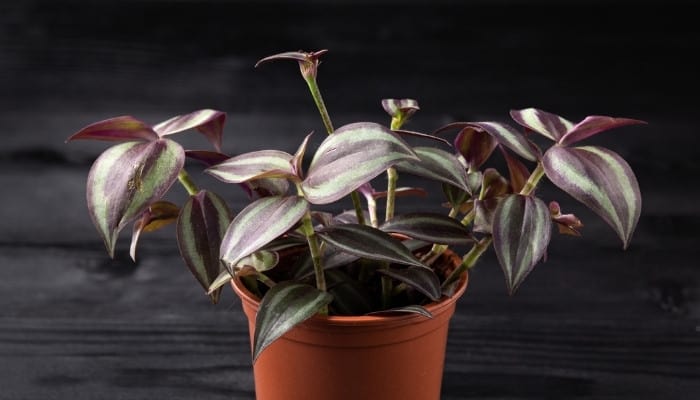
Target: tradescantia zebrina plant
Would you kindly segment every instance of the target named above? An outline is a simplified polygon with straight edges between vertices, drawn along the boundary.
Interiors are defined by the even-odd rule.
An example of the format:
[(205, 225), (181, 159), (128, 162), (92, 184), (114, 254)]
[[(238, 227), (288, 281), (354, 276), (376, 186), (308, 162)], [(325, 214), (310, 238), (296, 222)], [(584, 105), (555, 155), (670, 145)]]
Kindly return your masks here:
[[(89, 213), (112, 257), (120, 230), (133, 224), (131, 257), (141, 234), (177, 221), (177, 240), (182, 258), (210, 297), (216, 303), (222, 286), (237, 274), (262, 301), (256, 322), (254, 358), (267, 346), (297, 324), (316, 314), (355, 315), (391, 311), (431, 314), (421, 306), (451, 293), (458, 279), (492, 246), (504, 273), (508, 292), (513, 294), (545, 254), (554, 226), (563, 234), (579, 235), (582, 224), (574, 215), (562, 213), (558, 202), (538, 197), (535, 190), (544, 176), (565, 192), (597, 213), (618, 235), (627, 248), (640, 215), (641, 197), (636, 179), (629, 165), (613, 151), (600, 147), (579, 145), (583, 140), (612, 128), (643, 123), (633, 119), (590, 116), (577, 123), (535, 108), (512, 110), (510, 115), (526, 134), (503, 122), (454, 122), (429, 134), (401, 130), (405, 122), (420, 109), (416, 100), (387, 98), (381, 102), (390, 117), (389, 127), (372, 122), (351, 123), (335, 130), (317, 85), (319, 59), (326, 51), (282, 53), (262, 59), (260, 63), (287, 59), (297, 61), (329, 136), (313, 152), (308, 147), (310, 134), (300, 140), (298, 150), (293, 154), (277, 150), (261, 150), (230, 157), (221, 152), (224, 112), (204, 109), (151, 126), (130, 116), (116, 117), (87, 126), (69, 138), (118, 142), (95, 160), (88, 177), (87, 198)], [(207, 173), (225, 182), (235, 183), (249, 193), (251, 204), (233, 214), (222, 196), (198, 188), (184, 169), (186, 157), (208, 164)], [(446, 207), (444, 212), (395, 213), (395, 203), (400, 196), (427, 195), (427, 189), (398, 186), (399, 174), (418, 175), (439, 190), (430, 197)], [(193, 129), (200, 131), (212, 144), (213, 151), (185, 151), (170, 135)], [(451, 270), (437, 269), (436, 262), (449, 247), (465, 250), (461, 266)], [(174, 182), (179, 181), (190, 196), (181, 207), (162, 199)], [(334, 215), (316, 209), (350, 197), (354, 209)], [(485, 165), (495, 152), (505, 157), (507, 170), (502, 173)], [(425, 145), (412, 147), (404, 139), (408, 135), (424, 141)], [(540, 148), (531, 132), (542, 136), (548, 147)], [(308, 153), (311, 160), (307, 169), (303, 161)], [(455, 135), (452, 141), (443, 138), (450, 131)]]

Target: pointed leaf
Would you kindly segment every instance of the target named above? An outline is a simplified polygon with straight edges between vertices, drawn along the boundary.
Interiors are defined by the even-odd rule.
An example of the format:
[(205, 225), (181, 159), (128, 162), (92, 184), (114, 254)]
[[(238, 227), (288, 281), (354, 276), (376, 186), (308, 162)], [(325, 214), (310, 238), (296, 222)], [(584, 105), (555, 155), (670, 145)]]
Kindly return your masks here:
[(580, 229), (584, 226), (580, 220), (573, 214), (562, 214), (559, 204), (555, 201), (551, 201), (549, 205), (550, 212), (552, 219), (557, 225), (559, 233), (574, 236), (581, 236)]
[(336, 225), (323, 229), (317, 233), (323, 240), (336, 247), (348, 253), (356, 255), (364, 258), (398, 263), (419, 266), (425, 268), (422, 263), (418, 260), (413, 255), (399, 240), (380, 230), (369, 226), (356, 224), (345, 224), (341, 225)]
[(213, 146), (217, 152), (221, 152), (223, 128), (226, 118), (226, 114), (220, 111), (208, 109), (203, 109), (184, 115), (173, 117), (154, 126), (153, 128), (161, 137), (195, 128), (204, 135)]
[(401, 161), (395, 165), (397, 170), (419, 176), (450, 184), (468, 191), (467, 176), (466, 171), (457, 158), (451, 153), (440, 149), (428, 147), (414, 147), (414, 151), (420, 160)]
[(204, 171), (222, 181), (230, 183), (239, 183), (262, 178), (267, 178), (294, 177), (295, 175), (291, 162), (293, 156), (283, 151), (271, 150), (261, 150), (238, 155), (207, 169)]
[(159, 138), (155, 131), (145, 123), (130, 116), (122, 116), (100, 121), (85, 127), (67, 139), (67, 142), (75, 140), (91, 140), (114, 141), (153, 141)]
[(473, 229), (476, 232), (492, 234), (493, 220), (495, 212), (501, 199), (495, 197), (493, 198), (488, 198), (474, 201), (474, 209), (475, 215)]
[(448, 140), (432, 135), (419, 132), (401, 129), (393, 130), (395, 133), (406, 136), (418, 137), (419, 138), (427, 139), (442, 143), (448, 146), (452, 147), (452, 144)]
[(617, 154), (605, 148), (589, 146), (585, 147), (567, 148), (559, 146), (553, 146), (545, 153), (543, 164), (547, 177), (558, 187), (588, 207), (596, 213), (611, 226), (622, 240), (624, 248), (627, 247), (638, 222), (641, 212), (641, 196), (637, 180), (632, 170), (625, 160)]
[(384, 232), (401, 233), (410, 237), (435, 243), (453, 245), (462, 245), (472, 243), (471, 235), (468, 229), (455, 219), (441, 214), (431, 213), (410, 213), (396, 216), (379, 227)]
[(562, 145), (567, 146), (607, 130), (624, 126), (640, 124), (646, 124), (646, 121), (624, 118), (616, 118), (605, 116), (588, 116), (574, 127), (560, 139), (559, 143)]
[(286, 232), (294, 226), (308, 210), (308, 202), (299, 196), (282, 197), (278, 196), (260, 198), (245, 208), (237, 215), (229, 226), (221, 243), (221, 258), (226, 262), (226, 266), (231, 270), (243, 258), (258, 250)]
[[(231, 213), (223, 199), (214, 193), (202, 190), (195, 195), (190, 196), (180, 212), (177, 225), (177, 241), (181, 256), (194, 276), (207, 292), (222, 270), (220, 261), (219, 246), (227, 227), (231, 220)], [(218, 302), (219, 291), (211, 294), (213, 302)]]
[(413, 114), (420, 109), (417, 101), (413, 99), (382, 99), (381, 103), (384, 109), (392, 118), (401, 117), (404, 119), (407, 119)]
[(512, 295), (537, 263), (544, 255), (551, 236), (551, 221), (548, 206), (541, 200), (532, 196), (516, 195), (507, 196), (499, 205), (495, 212), (493, 224), (493, 241), (495, 253), (504, 272), (509, 293)]
[(482, 199), (493, 198), (498, 197), (510, 192), (511, 188), (507, 180), (494, 168), (487, 168), (483, 173), (481, 193), (479, 197)]
[(310, 53), (299, 51), (295, 51), (279, 53), (274, 55), (268, 56), (264, 58), (259, 60), (255, 65), (256, 69), (260, 65), (267, 62), (286, 59), (299, 61), (300, 62), (309, 62), (315, 59), (321, 58), (319, 57), (329, 51), (325, 49)]
[(301, 186), (307, 200), (314, 204), (327, 204), (335, 201), (347, 195), (383, 172), (388, 168), (400, 161), (413, 159), (417, 159), (416, 155), (402, 139), (388, 129), (380, 125), (372, 123), (355, 123), (339, 128), (320, 145), (312, 161), (307, 175)]
[(559, 141), (574, 125), (572, 122), (557, 115), (541, 110), (534, 108), (528, 108), (520, 110), (510, 110), (510, 116), (520, 125), (544, 136), (554, 141)]
[(403, 269), (378, 269), (377, 272), (383, 275), (388, 276), (401, 282), (419, 291), (433, 301), (439, 300), (442, 294), (439, 279), (435, 272), (430, 268), (411, 266)]
[(466, 125), (458, 134), (454, 141), (454, 147), (464, 158), (467, 164), (467, 168), (471, 170), (478, 170), (490, 156), (494, 150), (497, 144), (496, 139), (491, 135), (482, 129), (477, 127)]
[(263, 350), (294, 327), (316, 314), (324, 307), (331, 303), (333, 297), (328, 293), (320, 291), (312, 286), (290, 282), (283, 282), (272, 287), (266, 294), (261, 302), (256, 316), (254, 340), (253, 363), (257, 360)]
[(101, 154), (92, 166), (87, 179), (87, 199), (90, 215), (104, 241), (109, 254), (113, 257), (117, 237), (122, 228), (142, 215), (149, 205), (160, 199), (175, 181), (184, 164), (184, 151), (180, 145), (167, 139), (159, 139), (148, 142), (127, 142), (113, 146)]
[(307, 146), (310, 138), (313, 133), (314, 132), (310, 132), (305, 138), (294, 155), (290, 162), (292, 166), (293, 171), (295, 175), (301, 179), (303, 176), (303, 162)]
[(479, 128), (487, 132), (491, 135), (501, 144), (506, 147), (507, 147), (518, 155), (530, 161), (535, 161), (539, 158), (537, 153), (532, 147), (525, 137), (509, 125), (496, 122), (473, 122), (468, 125)]
[(176, 221), (180, 211), (178, 206), (168, 201), (157, 201), (149, 206), (148, 208), (134, 224), (130, 249), (130, 255), (132, 260), (136, 261), (136, 248), (141, 232), (153, 232)]
[(510, 154), (504, 147), (499, 145), (501, 151), (506, 161), (509, 172), (510, 181), (510, 185), (513, 192), (516, 193), (520, 192), (525, 185), (530, 175), (530, 173), (525, 165), (518, 159)]

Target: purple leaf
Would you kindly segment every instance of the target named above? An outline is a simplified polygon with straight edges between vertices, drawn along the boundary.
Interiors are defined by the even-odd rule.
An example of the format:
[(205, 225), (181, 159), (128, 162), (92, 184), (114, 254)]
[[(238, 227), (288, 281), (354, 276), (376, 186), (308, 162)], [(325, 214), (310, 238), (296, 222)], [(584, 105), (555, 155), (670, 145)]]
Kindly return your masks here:
[(226, 118), (226, 114), (220, 111), (208, 109), (203, 109), (184, 115), (174, 117), (169, 119), (154, 126), (153, 129), (161, 137), (195, 128), (205, 136), (214, 147), (217, 152), (221, 152), (223, 128)]
[(410, 213), (398, 215), (386, 222), (379, 227), (382, 231), (403, 234), (413, 238), (428, 241), (433, 243), (453, 245), (464, 245), (473, 242), (471, 234), (467, 228), (453, 218), (441, 214), (431, 213)]
[(132, 260), (136, 261), (136, 249), (138, 241), (142, 232), (152, 232), (162, 228), (176, 221), (180, 210), (178, 206), (168, 201), (157, 201), (149, 206), (148, 208), (134, 224), (132, 235), (132, 240), (130, 250), (130, 255)]
[(238, 261), (261, 248), (286, 232), (296, 224), (308, 210), (308, 202), (299, 196), (273, 196), (259, 199), (247, 206), (237, 215), (229, 226), (221, 243), (220, 257), (226, 262), (227, 267), (231, 271)]
[(588, 207), (596, 213), (611, 226), (622, 240), (624, 248), (626, 248), (636, 227), (641, 211), (641, 196), (637, 180), (632, 170), (625, 160), (617, 154), (605, 148), (589, 146), (585, 147), (568, 148), (560, 146), (553, 146), (545, 154), (543, 158), (543, 164), (547, 177), (558, 187)]
[(473, 122), (468, 124), (469, 126), (476, 127), (487, 132), (495, 138), (497, 142), (511, 150), (518, 155), (530, 161), (537, 161), (539, 155), (524, 136), (509, 125), (496, 122)]
[(402, 269), (378, 269), (377, 272), (403, 283), (415, 289), (433, 301), (439, 300), (442, 294), (439, 279), (434, 270), (429, 268), (412, 266)]
[(495, 253), (504, 272), (509, 293), (512, 295), (538, 262), (544, 255), (551, 236), (551, 222), (549, 209), (543, 201), (535, 197), (515, 194), (507, 197), (501, 202), (495, 212), (493, 224), (493, 242)]
[(646, 121), (624, 118), (616, 118), (605, 116), (589, 116), (577, 124), (566, 133), (559, 141), (561, 145), (566, 146), (570, 145), (604, 131), (615, 128), (624, 126), (640, 124), (646, 124)]
[(354, 224), (341, 224), (322, 229), (318, 234), (324, 241), (345, 252), (361, 257), (376, 260), (385, 261), (417, 266), (425, 268), (421, 262), (403, 245), (401, 241), (378, 229), (366, 225)]
[(502, 153), (506, 161), (509, 172), (510, 182), (511, 188), (514, 193), (518, 193), (525, 185), (529, 177), (530, 173), (525, 165), (518, 159), (510, 154), (503, 146), (499, 146)]
[(168, 139), (159, 139), (151, 142), (128, 142), (116, 145), (108, 149), (94, 162), (87, 179), (87, 197), (88, 207), (92, 220), (103, 239), (109, 254), (113, 257), (118, 234), (126, 225), (142, 215), (147, 208), (165, 194), (176, 179), (184, 164), (185, 158), (184, 151), (180, 145)]
[(347, 125), (338, 129), (321, 143), (314, 156), (307, 175), (301, 185), (306, 199), (313, 204), (327, 204), (335, 201), (349, 194), (400, 161), (418, 159), (410, 147), (398, 136), (388, 129), (375, 123), (364, 122)]
[(218, 164), (232, 157), (222, 153), (210, 151), (189, 150), (185, 152), (187, 158), (193, 159), (202, 163), (208, 167)]
[(292, 166), (293, 171), (296, 177), (303, 180), (303, 163), (304, 157), (308, 144), (310, 138), (313, 133), (314, 132), (310, 132), (305, 138), (302, 143), (297, 150), (290, 162)]
[(155, 131), (145, 123), (130, 116), (121, 116), (97, 122), (82, 129), (67, 139), (67, 142), (75, 140), (91, 140), (114, 141), (153, 141), (159, 138)]
[(393, 118), (402, 118), (405, 120), (407, 119), (420, 109), (416, 100), (412, 99), (384, 99), (381, 101), (383, 109)]
[(452, 144), (448, 141), (442, 138), (432, 135), (414, 131), (400, 129), (398, 130), (394, 130), (394, 132), (401, 135), (410, 136), (431, 140), (446, 144), (448, 146), (452, 147)]
[[(206, 292), (221, 273), (222, 267), (219, 251), (219, 246), (228, 225), (231, 220), (231, 213), (226, 205), (224, 200), (212, 192), (202, 191), (190, 197), (183, 207), (178, 218), (177, 229), (177, 241), (181, 256), (194, 276), (199, 282)], [(215, 290), (209, 295), (215, 304), (218, 300), (220, 290)]]
[(573, 214), (562, 214), (559, 204), (555, 201), (551, 201), (549, 205), (550, 212), (552, 219), (557, 225), (559, 233), (574, 236), (581, 236), (580, 229), (584, 226), (580, 220)]
[(510, 116), (520, 125), (544, 136), (554, 141), (558, 142), (575, 124), (557, 115), (535, 108), (528, 108), (520, 110), (510, 110)]
[(485, 131), (477, 127), (465, 126), (458, 134), (454, 141), (454, 145), (458, 152), (463, 156), (466, 161), (468, 170), (478, 170), (490, 156), (498, 143), (495, 138)]

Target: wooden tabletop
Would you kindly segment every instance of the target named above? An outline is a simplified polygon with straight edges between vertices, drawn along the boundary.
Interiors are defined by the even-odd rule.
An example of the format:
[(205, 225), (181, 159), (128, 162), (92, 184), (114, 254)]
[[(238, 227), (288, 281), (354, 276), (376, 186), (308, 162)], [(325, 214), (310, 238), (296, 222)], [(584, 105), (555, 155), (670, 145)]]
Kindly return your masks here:
[[(624, 128), (595, 137), (589, 143), (608, 146), (625, 157), (637, 173), (644, 199), (642, 216), (630, 247), (625, 252), (612, 231), (597, 217), (545, 183), (540, 195), (577, 214), (585, 224), (582, 238), (555, 236), (544, 264), (539, 264), (514, 297), (507, 296), (502, 273), (492, 253), (482, 258), (451, 324), (442, 399), (700, 399), (700, 186), (700, 137), (697, 120), (700, 31), (682, 2), (577, 2), (565, 7), (553, 2), (503, 1), (462, 6), (454, 2), (321, 2), (298, 1), (285, 5), (244, 1), (136, 1), (130, 2), (41, 0), (0, 4), (0, 320), (0, 399), (254, 399), (247, 327), (238, 298), (228, 289), (218, 305), (211, 305), (178, 257), (172, 228), (142, 237), (137, 264), (128, 259), (128, 228), (120, 239), (115, 260), (109, 259), (86, 213), (84, 186), (89, 166), (105, 145), (100, 143), (63, 143), (70, 134), (99, 119), (128, 114), (153, 123), (200, 108), (218, 108), (228, 113), (224, 150), (230, 154), (271, 147), (293, 151), (309, 131), (324, 132), (294, 64), (252, 67), (257, 59), (278, 51), (330, 48), (318, 78), (336, 126), (359, 120), (387, 122), (378, 101), (386, 97), (414, 97), (422, 106), (409, 128), (426, 131), (455, 120), (508, 120), (508, 109), (535, 106), (578, 120), (591, 113), (647, 119), (649, 126)], [(193, 164), (187, 167), (197, 181), (218, 191), (239, 211), (246, 199), (237, 187), (217, 184)], [(196, 135), (180, 136), (188, 147), (204, 144)], [(168, 198), (182, 200), (185, 191), (175, 186)], [(424, 201), (440, 202), (437, 192)]]

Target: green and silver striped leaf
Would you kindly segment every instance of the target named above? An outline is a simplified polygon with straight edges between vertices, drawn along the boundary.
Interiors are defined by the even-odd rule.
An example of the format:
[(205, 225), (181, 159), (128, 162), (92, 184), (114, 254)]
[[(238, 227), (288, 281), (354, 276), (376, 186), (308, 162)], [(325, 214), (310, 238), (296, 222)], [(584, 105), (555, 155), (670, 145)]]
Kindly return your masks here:
[(397, 135), (385, 127), (374, 123), (364, 122), (347, 125), (338, 129), (320, 145), (310, 165), (308, 173), (301, 186), (307, 200), (314, 204), (326, 204), (336, 201), (349, 194), (384, 171), (398, 162), (406, 160), (417, 160), (418, 158), (408, 145)]
[(448, 152), (440, 149), (428, 147), (414, 147), (413, 150), (420, 159), (417, 161), (412, 160), (408, 161), (402, 161), (396, 164), (395, 168), (399, 171), (431, 179), (437, 181), (450, 184), (465, 190), (469, 189), (466, 170), (454, 154)]
[(315, 315), (333, 300), (333, 296), (308, 285), (288, 281), (277, 284), (268, 291), (261, 302), (256, 316), (253, 349), (253, 362), (255, 362), (263, 351), (276, 340), (299, 324)]
[(556, 142), (557, 142), (573, 128), (574, 124), (570, 121), (558, 115), (534, 108), (528, 108), (520, 110), (510, 110), (511, 117), (520, 125), (544, 136)]
[(221, 243), (221, 257), (231, 272), (235, 265), (243, 258), (258, 250), (286, 232), (296, 224), (308, 210), (309, 203), (300, 196), (272, 196), (262, 198), (250, 204), (239, 213), (230, 224)]
[(640, 216), (642, 200), (638, 182), (628, 163), (617, 154), (610, 150), (604, 148), (591, 146), (570, 148), (554, 146), (547, 151), (543, 158), (543, 164), (547, 177), (561, 189), (588, 207), (596, 213), (611, 226), (622, 240), (624, 248), (628, 246)]
[(240, 183), (262, 178), (271, 178), (294, 177), (295, 175), (291, 161), (293, 156), (283, 151), (271, 150), (262, 150), (243, 154), (231, 158), (205, 170), (205, 172), (213, 176), (222, 181), (230, 183)]
[(161, 199), (175, 181), (184, 164), (185, 158), (184, 151), (180, 145), (168, 139), (160, 139), (147, 142), (129, 142), (118, 144), (108, 149), (99, 156), (92, 166), (87, 179), (87, 201), (89, 212), (93, 222), (103, 239), (110, 256), (113, 257), (118, 234), (125, 226), (143, 214), (151, 204)]
[(538, 262), (544, 256), (551, 237), (551, 222), (549, 209), (543, 201), (535, 197), (516, 194), (510, 195), (500, 202), (494, 215), (493, 226), (493, 243), (495, 252), (505, 275), (508, 291), (512, 295)]
[(491, 135), (502, 145), (508, 148), (518, 155), (530, 161), (537, 161), (538, 155), (526, 138), (520, 133), (512, 127), (506, 124), (495, 122), (473, 122), (468, 124), (474, 126), (475, 126), (485, 131)]
[(214, 147), (217, 152), (221, 152), (223, 128), (226, 118), (226, 113), (217, 110), (203, 109), (187, 114), (174, 117), (155, 125), (153, 128), (158, 135), (162, 137), (191, 129), (195, 129), (204, 135), (207, 139)]
[(417, 266), (425, 268), (423, 264), (403, 245), (401, 241), (395, 238), (383, 231), (366, 225), (354, 224), (343, 224), (341, 225), (334, 225), (318, 232), (318, 236), (328, 243), (350, 254), (369, 259), (384, 261)]
[[(232, 218), (231, 213), (224, 200), (214, 193), (203, 190), (195, 195), (191, 196), (182, 208), (177, 223), (177, 241), (181, 256), (192, 273), (197, 280), (207, 292), (212, 284), (221, 273), (222, 267), (219, 254), (221, 241)], [(210, 293), (212, 302), (218, 302), (220, 290)]]
[(396, 216), (379, 227), (384, 232), (401, 233), (413, 238), (427, 241), (433, 243), (452, 245), (463, 245), (471, 243), (473, 240), (469, 231), (465, 226), (453, 218), (441, 214), (431, 213), (409, 213)]

